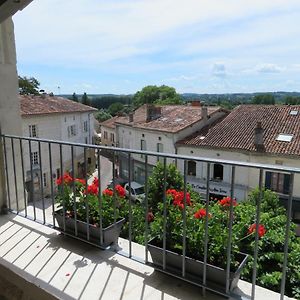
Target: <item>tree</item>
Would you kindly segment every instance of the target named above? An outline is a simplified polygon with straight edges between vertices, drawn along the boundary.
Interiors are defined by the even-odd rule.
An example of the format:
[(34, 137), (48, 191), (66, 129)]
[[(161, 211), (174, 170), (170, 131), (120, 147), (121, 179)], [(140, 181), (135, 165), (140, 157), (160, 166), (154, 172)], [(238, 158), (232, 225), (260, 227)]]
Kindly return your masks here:
[(266, 104), (268, 105), (275, 104), (275, 97), (271, 94), (258, 94), (260, 95), (255, 95), (253, 99), (252, 98), (252, 103), (255, 104)]
[(86, 105), (90, 105), (90, 100), (87, 95), (85, 91), (85, 93), (83, 95), (81, 100), (82, 104)]
[(165, 105), (168, 104), (182, 104), (182, 101), (180, 95), (176, 93), (176, 90), (172, 87), (171, 87), (164, 85), (160, 86), (150, 85), (145, 87), (140, 91), (139, 91), (134, 95), (133, 99), (133, 103), (135, 107), (138, 107), (146, 103), (152, 103)]
[(123, 104), (119, 102), (114, 102), (116, 103), (111, 104), (108, 109), (109, 113), (113, 116), (115, 116), (118, 112), (122, 112), (124, 108), (124, 105)]
[(18, 76), (19, 86), (19, 93), (22, 95), (30, 95), (30, 94), (34, 95), (38, 95), (39, 93), (39, 89), (40, 83), (36, 78), (32, 77), (28, 78), (25, 76), (24, 77)]
[(100, 121), (100, 123), (105, 121), (106, 120), (111, 118), (112, 116), (106, 111), (107, 110), (101, 109), (95, 114), (95, 118), (96, 118), (99, 123)]
[(286, 96), (285, 99), (285, 104), (290, 105), (296, 105), (300, 104), (300, 97)]
[(74, 92), (71, 98), (71, 100), (74, 100), (72, 101), (78, 102), (78, 97), (75, 92)]

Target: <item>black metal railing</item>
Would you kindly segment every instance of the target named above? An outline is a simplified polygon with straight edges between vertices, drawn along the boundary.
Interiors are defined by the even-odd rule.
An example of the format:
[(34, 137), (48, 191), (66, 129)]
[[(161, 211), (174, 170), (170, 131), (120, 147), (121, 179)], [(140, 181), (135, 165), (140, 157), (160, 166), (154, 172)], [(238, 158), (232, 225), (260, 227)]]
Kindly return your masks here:
[[(209, 243), (208, 227), (209, 223), (210, 183), (212, 164), (221, 164), (231, 169), (230, 184), (230, 198), (235, 199), (236, 168), (247, 170), (256, 170), (258, 177), (259, 198), (256, 204), (255, 220), (256, 228), (260, 225), (262, 195), (264, 187), (264, 173), (268, 171), (285, 173), (290, 175), (286, 230), (284, 246), (280, 299), (283, 299), (285, 291), (293, 197), (294, 175), (300, 173), (299, 168), (226, 160), (143, 151), (74, 143), (52, 140), (5, 135), (1, 135), (6, 181), (7, 206), (10, 211), (43, 224), (53, 226), (65, 234), (103, 248), (104, 239), (103, 226), (103, 190), (112, 179), (112, 190), (115, 191), (118, 180), (116, 172), (121, 165), (120, 159), (126, 160), (123, 164), (127, 170), (122, 170), (127, 174), (128, 186), (128, 209), (126, 218), (128, 231), (121, 249), (114, 245), (113, 249), (119, 253), (137, 261), (154, 266), (161, 271), (197, 285), (203, 287), (203, 292), (210, 290), (226, 296), (233, 295), (230, 286), (230, 279), (232, 251), (232, 229), (234, 218), (234, 206), (231, 200), (228, 212), (228, 233), (225, 274), (226, 278), (224, 288), (220, 289), (207, 283), (207, 274)], [(186, 226), (188, 178), (187, 173), (187, 162), (191, 160), (206, 164), (206, 190), (203, 195), (205, 207), (203, 272), (201, 280), (192, 280), (187, 274), (187, 251)], [(75, 178), (77, 162), (77, 170), (85, 180), (84, 191), (88, 190), (90, 174), (94, 173), (100, 182), (97, 194), (98, 199), (99, 219), (96, 229), (99, 233), (97, 241), (91, 237), (90, 220), (90, 203), (86, 202), (85, 238), (79, 234), (78, 212), (76, 204), (76, 187), (74, 179), (70, 186), (73, 199), (72, 217), (75, 221), (72, 230), (67, 226), (70, 218), (67, 214), (66, 203), (62, 200), (62, 224), (58, 224), (55, 215), (57, 205), (55, 200), (58, 192), (64, 195), (64, 185), (57, 187), (55, 181), (67, 171)], [(180, 274), (168, 269), (167, 232), (167, 220), (168, 210), (166, 193), (167, 189), (167, 167), (169, 161), (182, 162), (184, 204), (182, 212), (182, 261)], [(149, 203), (149, 179), (152, 167), (148, 159), (152, 157), (160, 157), (163, 162), (162, 211), (163, 216), (162, 253), (162, 263), (160, 267), (155, 266), (149, 257), (148, 242), (150, 228), (148, 219), (150, 210)], [(132, 192), (133, 182), (142, 178), (145, 189), (145, 196), (142, 204), (143, 210), (144, 240), (142, 252), (133, 240), (133, 210), (137, 204), (133, 203)], [(259, 237), (258, 230), (256, 230), (253, 256), (252, 291), (251, 298), (254, 299), (257, 279), (257, 268)], [(118, 200), (114, 192), (113, 201), (114, 225), (118, 222), (117, 218)], [(136, 178), (135, 169), (136, 165), (143, 167), (143, 176)], [(111, 162), (103, 158), (102, 153), (110, 153)]]

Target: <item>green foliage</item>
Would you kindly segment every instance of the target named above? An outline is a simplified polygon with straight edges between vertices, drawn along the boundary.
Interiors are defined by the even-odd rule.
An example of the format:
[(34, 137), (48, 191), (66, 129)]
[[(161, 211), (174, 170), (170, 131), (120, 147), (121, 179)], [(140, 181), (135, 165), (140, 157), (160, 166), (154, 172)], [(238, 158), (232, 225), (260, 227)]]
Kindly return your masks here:
[(39, 89), (40, 83), (36, 78), (32, 77), (28, 78), (25, 76), (24, 77), (18, 76), (19, 86), (19, 93), (22, 95), (38, 95), (39, 93)]
[(152, 104), (150, 103), (166, 105), (167, 104), (182, 104), (182, 100), (179, 94), (177, 94), (175, 88), (164, 85), (160, 86), (152, 85), (150, 85), (145, 87), (140, 91), (139, 91), (134, 95), (133, 99), (133, 103), (135, 107), (138, 107), (144, 104)]
[(294, 96), (286, 96), (284, 100), (284, 103), (288, 105), (299, 105), (300, 103), (300, 97)]
[(101, 109), (96, 113), (95, 114), (95, 118), (96, 118), (99, 123), (100, 121), (100, 123), (105, 121), (106, 120), (111, 118), (112, 117), (106, 110), (102, 109)]
[(149, 178), (148, 183), (149, 196), (148, 194), (149, 200), (148, 198), (149, 205), (153, 211), (157, 211), (157, 204), (163, 201), (163, 196), (164, 184), (166, 184), (166, 190), (171, 189), (182, 190), (184, 185), (183, 177), (174, 164), (167, 165), (166, 170), (166, 180), (164, 183), (164, 171), (164, 167), (162, 163), (158, 162), (156, 166), (152, 169), (152, 174)]
[[(257, 284), (275, 291), (279, 292), (280, 288), (282, 272), (284, 245), (286, 234), (286, 221), (287, 223), (286, 210), (279, 204), (279, 200), (277, 194), (269, 190), (263, 190), (261, 206), (261, 223), (263, 223), (267, 229), (267, 233), (262, 240), (260, 240), (258, 249), (259, 253), (258, 257), (257, 278)], [(292, 223), (289, 235), (290, 236), (289, 243), (288, 264), (285, 294), (300, 300), (300, 239), (295, 236), (295, 224)], [(259, 195), (259, 190), (255, 189), (249, 196), (249, 200), (241, 204), (241, 207), (248, 206), (255, 206), (258, 201)], [(250, 281), (252, 280), (252, 274), (253, 258), (249, 262), (242, 275), (243, 279)], [(253, 255), (254, 249), (254, 241), (251, 243), (241, 245), (241, 250)]]
[(124, 105), (123, 104), (119, 102), (114, 102), (116, 103), (111, 104), (108, 109), (108, 110), (110, 114), (110, 115), (114, 116), (119, 113), (123, 111), (124, 107)]
[(84, 93), (81, 100), (82, 104), (86, 105), (90, 105), (91, 103), (89, 98), (86, 93)]
[(267, 93), (269, 94), (263, 94), (255, 95), (253, 99), (252, 98), (252, 103), (255, 104), (269, 104), (267, 105), (275, 104), (275, 97), (271, 94)]
[(110, 105), (116, 102), (122, 103), (125, 107), (129, 107), (131, 103), (132, 97), (131, 95), (102, 95), (100, 96), (95, 96), (91, 97), (91, 105), (96, 108), (101, 109), (108, 109)]
[(79, 102), (78, 97), (75, 92), (72, 94), (72, 96), (73, 97), (69, 98), (75, 102)]

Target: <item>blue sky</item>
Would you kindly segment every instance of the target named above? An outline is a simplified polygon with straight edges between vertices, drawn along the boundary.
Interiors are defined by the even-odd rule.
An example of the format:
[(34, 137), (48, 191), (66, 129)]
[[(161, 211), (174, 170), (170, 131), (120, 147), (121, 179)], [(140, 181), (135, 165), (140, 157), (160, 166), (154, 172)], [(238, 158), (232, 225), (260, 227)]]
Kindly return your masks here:
[(134, 93), (149, 84), (174, 86), (178, 92), (217, 93), (279, 91), (300, 91), (300, 0), (143, 0), (75, 0), (34, 0), (28, 7), (14, 16), (19, 75), (33, 76), (40, 80), (42, 88), (55, 93), (66, 93), (116, 93), (125, 94)]

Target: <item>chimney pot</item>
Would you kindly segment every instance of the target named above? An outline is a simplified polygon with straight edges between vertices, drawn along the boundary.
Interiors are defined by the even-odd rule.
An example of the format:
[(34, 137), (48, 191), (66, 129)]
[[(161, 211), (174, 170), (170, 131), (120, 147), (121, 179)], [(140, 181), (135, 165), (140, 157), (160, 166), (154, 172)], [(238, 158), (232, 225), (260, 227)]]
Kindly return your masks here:
[(264, 143), (263, 139), (264, 129), (262, 127), (262, 122), (260, 121), (256, 123), (258, 124), (257, 125), (254, 131), (254, 144), (257, 151), (264, 151)]
[(129, 115), (129, 122), (133, 122), (134, 113), (132, 112), (130, 112)]

